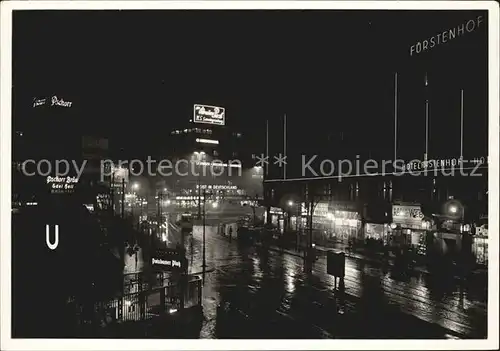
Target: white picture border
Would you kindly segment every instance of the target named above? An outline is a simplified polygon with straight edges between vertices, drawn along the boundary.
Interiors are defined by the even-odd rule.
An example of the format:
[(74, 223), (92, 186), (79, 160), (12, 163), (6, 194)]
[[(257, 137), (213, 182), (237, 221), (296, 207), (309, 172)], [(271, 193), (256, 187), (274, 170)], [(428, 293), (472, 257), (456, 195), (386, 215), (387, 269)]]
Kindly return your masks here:
[[(499, 50), (499, 4), (493, 1), (373, 1), (369, 2), (347, 1), (341, 2), (317, 1), (136, 1), (2, 1), (0, 22), (1, 28), (1, 90), (0, 106), (1, 110), (0, 139), (1, 145), (0, 202), (1, 243), (0, 247), (1, 267), (1, 349), (10, 350), (145, 350), (222, 349), (231, 350), (254, 349), (369, 349), (380, 350), (403, 349), (498, 349), (498, 300), (499, 198)], [(351, 9), (380, 10), (384, 9), (403, 10), (488, 10), (489, 40), (489, 224), (489, 276), (488, 310), (488, 340), (482, 340), (290, 340), (175, 340), (123, 339), (119, 340), (101, 339), (97, 340), (85, 339), (11, 339), (11, 155), (12, 41), (12, 11), (17, 9), (42, 10), (141, 9), (331, 9), (344, 10)]]

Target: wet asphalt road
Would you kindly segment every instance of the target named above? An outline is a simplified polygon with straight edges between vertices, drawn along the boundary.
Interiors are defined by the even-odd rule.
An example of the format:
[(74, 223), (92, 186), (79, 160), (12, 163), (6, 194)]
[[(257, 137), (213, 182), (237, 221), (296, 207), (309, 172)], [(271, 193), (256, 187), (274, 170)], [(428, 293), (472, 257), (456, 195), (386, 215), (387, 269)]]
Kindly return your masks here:
[[(199, 334), (199, 338), (409, 338), (413, 339), (432, 338), (486, 338), (487, 288), (484, 282), (473, 282), (462, 288), (452, 279), (432, 279), (427, 273), (410, 277), (402, 277), (376, 263), (350, 258), (346, 262), (345, 293), (335, 295), (333, 278), (326, 274), (326, 258), (321, 258), (315, 263), (312, 274), (304, 273), (303, 258), (260, 248), (246, 247), (216, 233), (216, 227), (206, 227), (206, 257), (208, 273), (204, 274), (203, 301), (204, 318)], [(190, 273), (202, 272), (202, 231), (195, 228), (193, 235), (185, 238)], [(175, 244), (181, 237), (175, 226), (169, 226), (168, 243)]]

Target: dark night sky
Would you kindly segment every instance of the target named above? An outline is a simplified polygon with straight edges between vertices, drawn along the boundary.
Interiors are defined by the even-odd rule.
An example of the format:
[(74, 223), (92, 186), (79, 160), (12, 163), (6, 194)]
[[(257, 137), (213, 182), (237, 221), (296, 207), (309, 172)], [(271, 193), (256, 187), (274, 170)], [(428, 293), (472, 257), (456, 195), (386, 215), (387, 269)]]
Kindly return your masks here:
[[(486, 18), (482, 28), (416, 57), (409, 57), (409, 45), (476, 17), (479, 13), (466, 12), (382, 11), (267, 11), (19, 11), (14, 14), (13, 49), (14, 119), (29, 118), (32, 97), (56, 93), (74, 102), (75, 112), (89, 130), (104, 134), (145, 152), (158, 144), (175, 124), (190, 118), (194, 102), (226, 106), (228, 122), (237, 125), (256, 142), (262, 137), (265, 118), (277, 122), (287, 112), (293, 146), (302, 147), (314, 136), (343, 132), (352, 135), (357, 148), (387, 151), (392, 146), (393, 104), (393, 73), (399, 71), (401, 92), (401, 128), (410, 149), (421, 141), (415, 137), (422, 125), (424, 104), (420, 99), (426, 69), (433, 88), (433, 111), (445, 123), (456, 114), (457, 98), (461, 85), (468, 91), (469, 114), (477, 115), (467, 130), (475, 141), (485, 138), (487, 53)], [(454, 108), (447, 110), (436, 101), (445, 101)], [(434, 131), (445, 130), (437, 122)]]

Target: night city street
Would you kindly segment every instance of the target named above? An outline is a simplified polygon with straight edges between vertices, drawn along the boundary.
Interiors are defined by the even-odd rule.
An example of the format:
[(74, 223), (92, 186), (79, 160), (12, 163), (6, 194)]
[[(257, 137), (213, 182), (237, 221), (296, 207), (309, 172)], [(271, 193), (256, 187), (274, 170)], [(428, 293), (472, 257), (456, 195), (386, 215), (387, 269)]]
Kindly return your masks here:
[[(320, 258), (316, 263), (311, 276), (304, 272), (302, 258), (291, 254), (245, 247), (213, 231), (212, 226), (206, 240), (207, 261), (210, 262), (205, 278), (203, 301), (204, 319), (196, 337), (207, 338), (375, 338), (387, 339), (396, 338), (455, 338), (486, 337), (486, 292), (485, 281), (476, 281), (473, 286), (462, 288), (461, 294), (458, 282), (452, 279), (446, 284), (433, 282), (427, 274), (416, 274), (411, 277), (401, 277), (379, 263), (373, 263), (368, 260), (348, 258), (346, 265), (345, 290), (345, 301), (342, 305), (335, 296), (333, 278), (326, 274), (326, 259)], [(184, 239), (192, 273), (202, 271), (202, 239), (200, 233)], [(171, 230), (169, 240), (180, 241), (180, 234)]]
[(336, 2), (166, 2), (136, 3), (72, 2), (71, 12), (62, 0), (45, 11), (43, 2), (2, 2), (2, 74), (2, 152), (2, 194), (10, 194), (2, 205), (2, 347), (9, 350), (93, 348), (138, 349), (230, 348), (387, 349), (463, 347), (485, 349), (498, 347), (498, 115), (498, 30), (499, 4), (484, 2), (448, 2), (449, 8), (438, 2), (371, 2), (379, 8), (341, 9)]

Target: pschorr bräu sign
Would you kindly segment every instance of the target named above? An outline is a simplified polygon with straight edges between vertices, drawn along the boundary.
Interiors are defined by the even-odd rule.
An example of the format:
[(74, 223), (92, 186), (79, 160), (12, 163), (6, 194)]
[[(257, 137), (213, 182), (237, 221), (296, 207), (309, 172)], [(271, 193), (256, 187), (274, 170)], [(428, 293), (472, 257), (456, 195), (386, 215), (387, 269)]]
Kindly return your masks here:
[(221, 107), (195, 104), (194, 106), (194, 110), (193, 123), (201, 123), (217, 125), (221, 125), (221, 126), (225, 125), (225, 109)]

